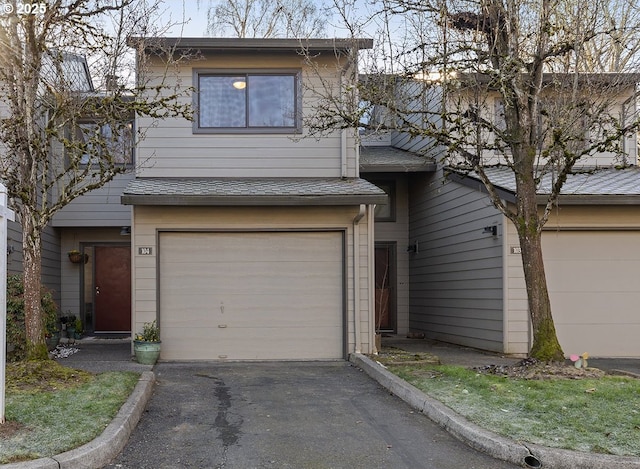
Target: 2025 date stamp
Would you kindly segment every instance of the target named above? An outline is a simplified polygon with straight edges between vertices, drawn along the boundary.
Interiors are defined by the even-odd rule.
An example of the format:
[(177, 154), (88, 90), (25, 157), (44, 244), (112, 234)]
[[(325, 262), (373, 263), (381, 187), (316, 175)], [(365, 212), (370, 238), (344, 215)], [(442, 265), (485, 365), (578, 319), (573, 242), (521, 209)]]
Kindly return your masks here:
[(14, 3), (6, 2), (2, 2), (0, 5), (0, 15), (7, 15), (16, 14), (21, 16), (24, 15), (38, 15), (46, 13), (47, 9), (47, 3), (43, 2), (20, 2)]

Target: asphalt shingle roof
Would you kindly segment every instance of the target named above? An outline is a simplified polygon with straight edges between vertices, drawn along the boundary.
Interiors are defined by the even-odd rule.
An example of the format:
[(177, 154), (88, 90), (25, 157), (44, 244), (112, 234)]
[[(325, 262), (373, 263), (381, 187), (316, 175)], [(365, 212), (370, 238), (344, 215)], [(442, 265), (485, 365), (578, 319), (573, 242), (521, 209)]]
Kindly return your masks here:
[(126, 204), (140, 205), (287, 205), (308, 204), (347, 205), (365, 203), (383, 203), (386, 199), (386, 194), (381, 189), (365, 180), (358, 178), (135, 178), (123, 191), (122, 202)]
[[(575, 174), (570, 174), (562, 188), (561, 197), (577, 199), (601, 199), (605, 197), (612, 199), (637, 199), (640, 203), (640, 167), (635, 166), (622, 169), (611, 168), (595, 169), (588, 171), (583, 170)], [(484, 168), (486, 173), (492, 183), (499, 189), (515, 194), (516, 190), (515, 178), (512, 170), (504, 166)], [(550, 192), (553, 174), (545, 174), (537, 190), (537, 195), (544, 196)], [(464, 177), (479, 181), (477, 174), (471, 173)]]
[(388, 146), (362, 146), (360, 149), (360, 168), (361, 172), (408, 172), (435, 171), (436, 165), (433, 159)]
[[(588, 172), (569, 175), (561, 191), (562, 195), (640, 195), (640, 167), (630, 167), (623, 169), (610, 168), (595, 170)], [(505, 167), (496, 167), (494, 168), (486, 168), (487, 175), (494, 184), (504, 189), (515, 192), (515, 179), (512, 171)], [(551, 188), (552, 174), (548, 174), (543, 177), (538, 191), (540, 195), (549, 193)]]

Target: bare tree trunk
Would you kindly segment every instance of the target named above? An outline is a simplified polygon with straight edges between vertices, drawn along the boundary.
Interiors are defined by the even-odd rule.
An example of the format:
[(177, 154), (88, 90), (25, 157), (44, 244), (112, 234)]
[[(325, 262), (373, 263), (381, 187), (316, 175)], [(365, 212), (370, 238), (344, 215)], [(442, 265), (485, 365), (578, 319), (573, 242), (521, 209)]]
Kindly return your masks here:
[(49, 358), (45, 338), (40, 295), (41, 291), (41, 234), (35, 222), (26, 211), (22, 210), (21, 217), (23, 232), (24, 306), (26, 337), (26, 360), (40, 360)]
[(532, 174), (517, 176), (518, 211), (520, 220), (516, 225), (520, 243), (525, 281), (527, 291), (529, 312), (533, 330), (533, 342), (529, 356), (544, 361), (564, 361), (564, 354), (557, 337), (553, 319), (544, 266), (542, 248), (542, 234), (536, 198), (536, 187)]

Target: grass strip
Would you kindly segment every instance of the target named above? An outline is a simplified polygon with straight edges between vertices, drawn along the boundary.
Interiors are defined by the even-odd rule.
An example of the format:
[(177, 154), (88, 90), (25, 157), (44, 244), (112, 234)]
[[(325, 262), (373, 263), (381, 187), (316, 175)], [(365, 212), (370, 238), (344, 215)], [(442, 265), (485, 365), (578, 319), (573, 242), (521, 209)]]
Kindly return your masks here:
[(547, 446), (589, 452), (620, 455), (640, 456), (640, 380), (625, 377), (607, 376), (597, 379), (557, 379), (535, 380), (516, 379), (479, 373), (461, 366), (427, 365), (388, 365), (389, 370), (434, 398), (442, 402), (471, 421), (487, 429), (518, 441), (535, 443)]
[(18, 388), (14, 386), (8, 387), (6, 399), (6, 424), (1, 426), (6, 428), (0, 434), (0, 463), (7, 463), (52, 456), (85, 444), (101, 434), (130, 395), (139, 378), (139, 374), (132, 372), (108, 372), (81, 378), (75, 384), (33, 389), (29, 387)]

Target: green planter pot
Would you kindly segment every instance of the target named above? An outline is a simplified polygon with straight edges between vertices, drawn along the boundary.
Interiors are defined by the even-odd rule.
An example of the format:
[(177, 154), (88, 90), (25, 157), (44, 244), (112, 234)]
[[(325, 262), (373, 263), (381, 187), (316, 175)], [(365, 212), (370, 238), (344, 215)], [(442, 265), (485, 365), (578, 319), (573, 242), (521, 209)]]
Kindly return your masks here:
[(47, 337), (45, 339), (47, 346), (48, 351), (50, 351), (54, 350), (59, 343), (60, 339), (60, 334), (58, 333), (54, 333)]
[(159, 358), (161, 346), (161, 342), (154, 342), (140, 341), (134, 340), (134, 351), (137, 362), (141, 364), (150, 365), (154, 365)]

